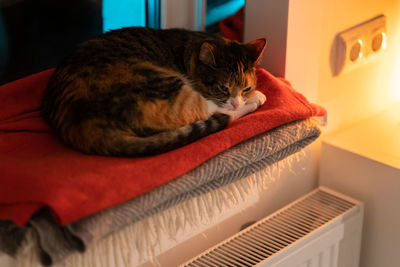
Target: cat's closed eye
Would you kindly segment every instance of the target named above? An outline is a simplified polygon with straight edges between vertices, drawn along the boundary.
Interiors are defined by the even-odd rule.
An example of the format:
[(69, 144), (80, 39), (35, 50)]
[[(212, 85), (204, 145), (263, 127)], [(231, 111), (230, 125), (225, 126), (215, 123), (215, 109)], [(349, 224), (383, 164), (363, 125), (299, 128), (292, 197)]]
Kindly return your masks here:
[(220, 85), (220, 89), (224, 91), (229, 91), (229, 88), (224, 85)]
[(251, 91), (252, 89), (252, 87), (248, 87), (244, 89), (243, 88), (243, 93), (247, 93)]

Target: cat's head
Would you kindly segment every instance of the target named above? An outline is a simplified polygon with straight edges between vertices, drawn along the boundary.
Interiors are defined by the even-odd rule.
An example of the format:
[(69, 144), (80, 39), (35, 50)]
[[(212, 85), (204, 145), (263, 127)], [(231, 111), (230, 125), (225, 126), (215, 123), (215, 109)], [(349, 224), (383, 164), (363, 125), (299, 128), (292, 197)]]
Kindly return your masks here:
[(195, 68), (195, 74), (201, 81), (204, 86), (203, 94), (207, 99), (211, 100), (219, 106), (232, 110), (239, 108), (250, 98), (256, 87), (256, 66), (259, 62), (266, 45), (266, 39), (259, 39), (243, 45), (233, 41), (222, 39), (218, 41), (207, 41), (202, 43), (198, 55), (198, 61)]

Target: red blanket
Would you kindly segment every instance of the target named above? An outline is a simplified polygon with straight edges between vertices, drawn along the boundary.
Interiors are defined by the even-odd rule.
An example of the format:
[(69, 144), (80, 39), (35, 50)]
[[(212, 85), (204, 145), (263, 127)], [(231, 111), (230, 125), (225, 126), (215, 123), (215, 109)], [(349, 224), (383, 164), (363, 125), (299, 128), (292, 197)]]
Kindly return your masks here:
[(66, 224), (124, 202), (147, 192), (191, 170), (213, 156), (244, 140), (283, 124), (312, 116), (321, 116), (326, 113), (323, 108), (309, 103), (302, 95), (294, 91), (288, 82), (273, 76), (263, 69), (257, 71), (258, 79), (258, 89), (268, 96), (266, 103), (255, 112), (233, 122), (225, 129), (179, 149), (155, 156), (139, 158), (118, 158), (86, 155), (71, 149), (60, 142), (40, 116), (39, 108), (46, 85), (53, 70), (48, 70), (0, 87), (0, 219), (9, 219), (22, 226), (27, 222), (34, 212), (45, 206), (50, 207), (57, 221), (61, 224)]

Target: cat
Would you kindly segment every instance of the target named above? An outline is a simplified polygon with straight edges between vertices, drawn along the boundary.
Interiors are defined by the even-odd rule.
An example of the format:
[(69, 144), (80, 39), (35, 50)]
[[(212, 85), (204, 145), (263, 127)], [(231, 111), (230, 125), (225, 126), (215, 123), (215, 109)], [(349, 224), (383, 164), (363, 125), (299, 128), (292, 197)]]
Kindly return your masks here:
[(258, 39), (247, 44), (243, 44), (205, 33), (179, 29), (158, 30), (140, 27), (127, 27), (105, 33), (78, 46), (73, 53), (60, 62), (50, 79), (44, 95), (41, 114), (65, 143), (85, 153), (108, 156), (133, 157), (154, 155), (175, 149), (225, 128), (228, 123), (254, 111), (266, 101), (265, 95), (256, 90), (256, 68), (266, 45), (266, 39)]

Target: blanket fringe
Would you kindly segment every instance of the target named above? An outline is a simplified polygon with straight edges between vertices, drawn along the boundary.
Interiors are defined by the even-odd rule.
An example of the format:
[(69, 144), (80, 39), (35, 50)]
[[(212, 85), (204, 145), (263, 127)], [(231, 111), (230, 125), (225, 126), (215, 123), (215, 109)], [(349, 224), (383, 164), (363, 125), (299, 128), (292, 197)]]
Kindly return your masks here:
[[(177, 237), (184, 233), (197, 232), (195, 228), (210, 226), (221, 217), (225, 210), (235, 208), (241, 203), (246, 203), (250, 196), (258, 195), (262, 191), (267, 189), (279, 177), (283, 169), (289, 169), (292, 173), (292, 163), (301, 161), (305, 155), (305, 151), (300, 151), (251, 175), (215, 190), (191, 199), (129, 226), (97, 242), (83, 253), (77, 253), (70, 256), (64, 261), (53, 266), (62, 267), (72, 266), (79, 267), (95, 266), (100, 267), (111, 267), (134, 266), (149, 261), (155, 266), (160, 266), (156, 259), (156, 255), (160, 254), (163, 250), (162, 245), (162, 238), (167, 238), (177, 243)], [(17, 267), (41, 267), (35, 247), (35, 236), (31, 230), (24, 245), (19, 251), (17, 257)]]

